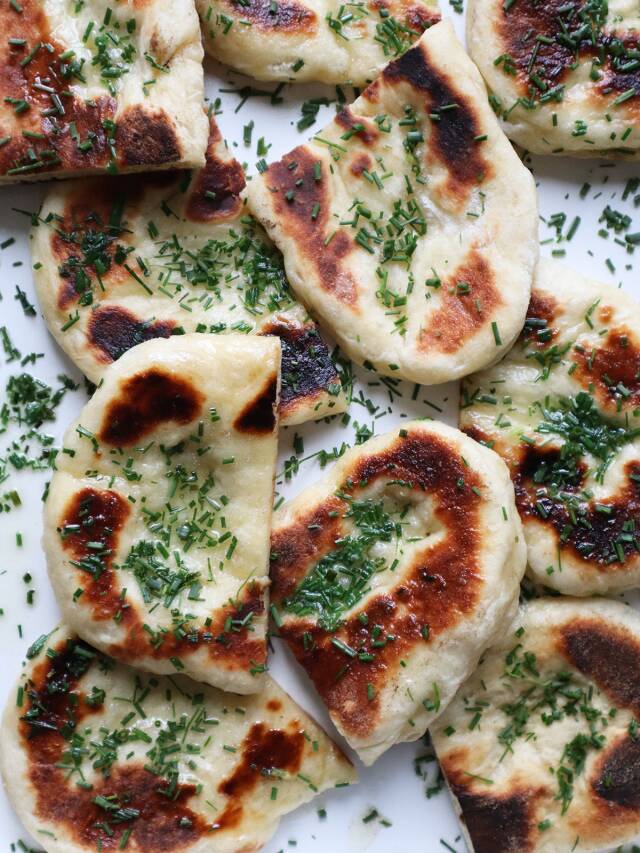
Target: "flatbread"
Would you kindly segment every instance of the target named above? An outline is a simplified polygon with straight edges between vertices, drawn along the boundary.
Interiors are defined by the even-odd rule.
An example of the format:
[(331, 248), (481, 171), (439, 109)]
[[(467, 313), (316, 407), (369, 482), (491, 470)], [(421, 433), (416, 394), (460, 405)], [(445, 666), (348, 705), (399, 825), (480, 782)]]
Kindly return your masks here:
[(272, 611), (280, 634), (310, 676), (336, 727), (368, 765), (394, 744), (417, 739), (444, 708), (514, 612), (525, 563), (525, 549), (508, 474), (499, 458), (455, 429), (435, 422), (415, 421), (348, 451), (323, 480), (308, 488), (274, 515), (271, 548)]
[(451, 25), (446, 20), (429, 29), (415, 47), (387, 66), (380, 77), (309, 144), (299, 146), (250, 183), (249, 204), (283, 254), (291, 287), (335, 335), (342, 349), (357, 363), (369, 363), (382, 373), (429, 385), (452, 380), (495, 361), (504, 354), (522, 327), (537, 251), (537, 211), (533, 180), (498, 127), (480, 77), (457, 40)]
[(277, 404), (280, 345), (274, 337), (189, 335), (144, 343), (127, 353), (105, 373), (103, 383), (67, 431), (45, 505), (43, 542), (50, 577), (65, 622), (88, 642), (116, 659), (156, 673), (182, 672), (210, 684), (241, 693), (256, 692), (262, 687), (266, 658), (266, 612), (269, 536), (277, 443)]
[(640, 582), (640, 542), (635, 531), (640, 530), (640, 340), (640, 306), (626, 292), (582, 277), (555, 261), (540, 260), (523, 335), (505, 359), (493, 368), (465, 380), (461, 397), (460, 427), (469, 435), (488, 444), (506, 460), (510, 470), (527, 542), (530, 574), (538, 581), (565, 594), (586, 595), (636, 587)]
[(470, 853), (581, 853), (612, 848), (634, 839), (640, 832), (640, 790), (638, 784), (640, 741), (637, 734), (640, 715), (640, 615), (621, 603), (605, 600), (547, 599), (532, 602), (521, 609), (504, 639), (487, 652), (480, 666), (431, 729), (432, 741), (461, 818)]
[(492, 94), (492, 101), (508, 137), (533, 153), (578, 156), (637, 157), (640, 144), (638, 113), (640, 98), (637, 58), (640, 45), (640, 17), (637, 5), (623, 0), (613, 0), (607, 3), (566, 4), (561, 2), (537, 3), (533, 0), (469, 0), (466, 20), (468, 48)]
[(129, 172), (203, 166), (207, 134), (202, 108), (204, 89), (201, 41), (193, 0), (123, 0), (115, 5), (103, 0), (23, 0), (1, 5), (0, 26), (5, 36), (0, 47), (0, 184), (97, 173)]
[(34, 643), (16, 692), (10, 693), (0, 733), (0, 765), (8, 795), (25, 826), (49, 853), (81, 853), (85, 851), (126, 849), (132, 853), (234, 853), (258, 851), (275, 830), (281, 817), (325, 789), (355, 781), (355, 769), (310, 717), (269, 677), (261, 693), (249, 697), (231, 694), (198, 684), (183, 676), (149, 677), (98, 653), (63, 625)]
[(154, 337), (168, 337), (179, 332), (276, 334), (281, 340), (283, 365), (280, 415), (284, 423), (293, 424), (346, 410), (347, 404), (335, 366), (314, 322), (295, 300), (284, 273), (281, 255), (245, 208), (242, 196), (245, 180), (241, 165), (229, 154), (212, 117), (206, 167), (190, 177), (187, 173), (129, 177), (120, 181), (104, 178), (55, 186), (44, 201), (38, 225), (32, 230), (32, 254), (35, 280), (41, 308), (48, 327), (64, 351), (95, 384), (99, 382), (109, 364), (134, 345)]
[(389, 60), (401, 55), (431, 25), (441, 19), (436, 0), (370, 0), (346, 5), (325, 0), (282, 0), (272, 3), (268, 0), (197, 0), (206, 50), (214, 58), (255, 79), (301, 82), (309, 81), (360, 86), (368, 84)]

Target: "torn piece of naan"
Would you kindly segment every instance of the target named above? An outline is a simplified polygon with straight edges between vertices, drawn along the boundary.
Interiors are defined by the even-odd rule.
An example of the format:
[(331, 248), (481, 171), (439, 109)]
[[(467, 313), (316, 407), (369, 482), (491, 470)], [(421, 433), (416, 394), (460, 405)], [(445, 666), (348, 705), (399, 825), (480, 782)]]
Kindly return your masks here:
[(460, 426), (467, 434), (497, 451), (506, 460), (514, 485), (528, 547), (529, 574), (538, 582), (568, 595), (602, 594), (640, 586), (640, 305), (625, 291), (584, 277), (556, 261), (539, 260), (526, 322), (519, 340), (500, 364), (467, 378), (462, 386)]
[(283, 253), (289, 283), (354, 361), (373, 365), (381, 373), (428, 385), (453, 380), (496, 361), (507, 351), (523, 326), (538, 249), (536, 194), (533, 179), (502, 132), (489, 105), (482, 78), (457, 39), (449, 21), (431, 27), (414, 47), (388, 65), (366, 91), (310, 142), (296, 148), (253, 180), (248, 189), (249, 206)]
[(346, 410), (347, 404), (335, 366), (314, 322), (294, 297), (287, 282), (280, 253), (245, 209), (242, 192), (246, 183), (241, 165), (228, 153), (215, 122), (211, 118), (207, 165), (190, 177), (186, 172), (119, 179), (99, 179), (54, 186), (44, 202), (38, 225), (32, 230), (32, 254), (37, 292), (45, 320), (56, 341), (92, 382), (98, 383), (107, 367), (127, 350), (145, 340), (188, 332), (278, 335), (282, 349), (281, 420), (288, 425)]
[(103, 382), (66, 433), (45, 505), (43, 542), (50, 578), (65, 622), (85, 640), (118, 660), (157, 673), (182, 672), (212, 685), (244, 694), (261, 690), (267, 655), (266, 639), (269, 537), (276, 460), (280, 346), (277, 337), (193, 335), (148, 341), (131, 350), (105, 372)]
[(7, 704), (0, 733), (0, 764), (7, 793), (26, 828), (49, 853), (87, 853), (98, 850), (125, 850), (129, 853), (256, 853), (274, 832), (281, 817), (326, 789), (356, 782), (355, 769), (324, 732), (274, 681), (267, 677), (260, 694), (248, 696), (226, 693), (180, 676), (148, 676), (101, 654), (63, 625), (35, 642), (28, 653), (29, 662)]
[(446, 706), (462, 682), (470, 675), (484, 649), (496, 640), (516, 609), (520, 583), (525, 567), (525, 547), (508, 472), (499, 457), (454, 428), (434, 422), (415, 421), (348, 451), (323, 480), (309, 487), (274, 514), (271, 548), (272, 611), (279, 632), (310, 676), (335, 725), (366, 764), (370, 764), (395, 743), (416, 740)]
[(204, 94), (203, 57), (198, 18), (193, 0), (122, 0), (114, 4), (101, 0), (24, 0), (0, 6), (0, 27), (5, 35), (0, 43), (0, 184), (103, 173), (131, 172), (203, 166), (208, 126), (202, 112)]
[(562, 597), (540, 599), (524, 606), (507, 628), (503, 639), (486, 652), (479, 667), (430, 730), (437, 756), (459, 813), (470, 853), (592, 853), (634, 841), (640, 832), (640, 786), (637, 775), (640, 762), (640, 615), (629, 606), (606, 599), (576, 599)]
[(470, 0), (466, 18), (469, 52), (489, 87), (493, 104), (508, 137), (529, 151), (537, 154), (638, 159), (640, 146), (639, 110), (640, 106), (640, 17), (638, 4), (627, 0), (590, 0), (584, 3), (544, 2), (533, 0)]

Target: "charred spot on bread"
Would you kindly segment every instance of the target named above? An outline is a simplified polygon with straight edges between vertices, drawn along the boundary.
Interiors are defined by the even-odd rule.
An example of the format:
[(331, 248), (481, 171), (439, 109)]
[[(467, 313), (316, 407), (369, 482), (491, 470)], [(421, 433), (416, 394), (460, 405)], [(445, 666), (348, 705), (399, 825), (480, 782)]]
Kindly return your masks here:
[(159, 321), (138, 319), (131, 311), (117, 305), (101, 305), (91, 314), (87, 327), (87, 338), (91, 346), (97, 353), (98, 360), (108, 363), (115, 361), (131, 348), (146, 341), (156, 338), (169, 338), (176, 323), (172, 320)]
[(300, 769), (306, 742), (304, 731), (293, 723), (289, 730), (269, 728), (265, 723), (259, 722), (253, 725), (245, 737), (241, 747), (241, 756), (231, 775), (219, 783), (218, 791), (231, 800), (222, 813), (215, 817), (213, 827), (215, 831), (229, 830), (237, 826), (243, 817), (243, 800), (257, 785), (263, 776), (278, 772), (296, 774)]
[[(327, 231), (330, 221), (330, 200), (328, 176), (322, 174), (325, 169), (321, 161), (314, 157), (308, 148), (300, 146), (282, 159), (270, 165), (265, 174), (269, 187), (273, 190), (273, 206), (285, 232), (294, 238), (302, 253), (315, 269), (322, 287), (337, 299), (357, 312), (358, 286), (352, 274), (344, 265), (344, 258), (353, 251), (353, 244), (345, 232), (341, 229), (327, 242)], [(322, 179), (316, 180), (319, 168)]]
[(115, 139), (119, 159), (124, 166), (146, 166), (164, 164), (179, 161), (182, 155), (180, 144), (175, 130), (174, 123), (163, 109), (157, 108), (149, 110), (138, 104), (127, 107), (118, 118)]
[[(312, 35), (317, 30), (317, 16), (313, 10), (295, 0), (285, 0), (278, 2), (275, 8), (271, 0), (249, 0), (242, 7), (242, 16), (251, 22), (251, 25), (265, 31), (276, 30), (289, 34), (301, 34)], [(237, 9), (230, 3), (234, 12)]]
[(621, 627), (617, 627), (604, 621), (585, 617), (583, 620), (575, 619), (560, 628), (558, 635), (558, 646), (562, 653), (576, 669), (598, 686), (616, 706), (630, 709), (635, 716), (640, 716), (640, 642), (628, 631)]
[(215, 222), (236, 217), (244, 206), (240, 195), (246, 184), (244, 172), (239, 162), (233, 158), (220, 156), (220, 147), (224, 144), (216, 123), (211, 120), (209, 138), (204, 167), (197, 172), (189, 189), (189, 195), (185, 209), (185, 214), (188, 220), (196, 222)]
[(101, 441), (116, 446), (127, 446), (134, 445), (161, 424), (171, 422), (183, 425), (191, 422), (197, 418), (201, 411), (203, 396), (195, 387), (192, 382), (159, 368), (150, 368), (127, 379), (120, 384), (119, 395), (110, 401), (101, 426), (99, 437)]
[[(432, 123), (430, 147), (449, 174), (447, 188), (450, 194), (464, 200), (472, 189), (487, 178), (492, 173), (492, 167), (485, 159), (476, 139), (482, 131), (476, 108), (456, 87), (454, 82), (430, 60), (425, 46), (418, 44), (388, 65), (382, 75), (386, 83), (393, 85), (405, 84), (416, 90), (426, 99), (425, 112), (437, 114), (439, 119)], [(456, 109), (442, 109), (455, 103)]]
[(422, 328), (419, 337), (419, 348), (425, 352), (456, 353), (461, 345), (486, 328), (486, 316), (493, 313), (504, 304), (490, 265), (478, 250), (471, 249), (463, 263), (441, 284), (442, 298), (440, 306), (430, 315), (428, 325)]
[(263, 387), (258, 391), (253, 400), (249, 401), (234, 420), (234, 428), (240, 432), (255, 434), (267, 434), (273, 431), (276, 425), (276, 408), (278, 385), (277, 375), (267, 379)]
[(261, 328), (260, 334), (276, 335), (281, 341), (281, 373), (282, 379), (279, 408), (280, 418), (296, 410), (303, 402), (307, 404), (332, 386), (339, 390), (340, 380), (326, 344), (313, 323), (301, 324), (282, 316), (277, 316)]

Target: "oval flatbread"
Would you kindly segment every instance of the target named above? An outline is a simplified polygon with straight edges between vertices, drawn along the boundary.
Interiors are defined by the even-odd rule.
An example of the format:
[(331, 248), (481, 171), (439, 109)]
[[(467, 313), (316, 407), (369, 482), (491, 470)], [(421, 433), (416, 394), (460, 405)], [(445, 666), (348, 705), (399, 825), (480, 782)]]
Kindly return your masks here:
[(491, 90), (492, 103), (508, 136), (533, 153), (578, 156), (637, 157), (640, 146), (638, 66), (640, 17), (637, 5), (618, 0), (610, 3), (539, 3), (533, 0), (471, 0), (467, 10), (467, 42), (470, 54)]
[(508, 463), (527, 540), (529, 571), (536, 580), (565, 594), (586, 595), (639, 586), (640, 572), (640, 307), (628, 294), (607, 285), (586, 279), (555, 261), (540, 260), (523, 335), (504, 360), (493, 368), (465, 380), (461, 397), (460, 426), (465, 432), (496, 450)]
[(360, 86), (368, 84), (389, 60), (399, 56), (418, 39), (425, 29), (440, 19), (437, 0), (372, 0), (349, 4), (333, 3), (326, 0), (283, 0), (273, 3), (268, 0), (197, 0), (206, 50), (214, 58), (255, 79), (302, 82), (309, 81)]
[(386, 67), (379, 78), (312, 141), (293, 150), (250, 183), (249, 204), (283, 254), (288, 278), (297, 294), (332, 332), (348, 355), (358, 363), (369, 363), (382, 373), (429, 385), (451, 380), (493, 362), (505, 352), (522, 328), (537, 251), (537, 212), (533, 180), (502, 133), (486, 99), (484, 84), (446, 21), (431, 27), (414, 47)]
[(446, 705), (514, 611), (525, 563), (525, 548), (508, 473), (498, 457), (453, 428), (433, 422), (416, 421), (347, 452), (325, 479), (307, 489), (275, 514), (271, 542), (272, 612), (280, 633), (311, 678), (336, 727), (368, 765), (393, 744), (418, 739)]
[(155, 337), (167, 337), (180, 332), (268, 334), (279, 336), (282, 348), (282, 385), (279, 413), (284, 423), (292, 424), (345, 410), (347, 403), (329, 352), (312, 320), (295, 300), (285, 277), (281, 255), (245, 209), (241, 194), (245, 184), (243, 169), (228, 153), (215, 122), (211, 118), (207, 165), (191, 177), (186, 173), (131, 177), (118, 181), (106, 178), (54, 186), (45, 199), (37, 226), (32, 231), (32, 254), (36, 286), (43, 315), (56, 341), (92, 382), (98, 383), (108, 366), (134, 345)]
[(112, 5), (96, 0), (46, 2), (42, 0), (26, 0), (1, 5), (0, 26), (4, 35), (0, 49), (0, 122), (1, 126), (0, 183), (99, 173), (131, 172), (203, 166), (208, 128), (202, 110), (204, 87), (201, 38), (193, 0), (124, 0)]
[(637, 775), (640, 764), (640, 616), (622, 603), (605, 600), (564, 599), (540, 599), (523, 607), (501, 641), (484, 655), (481, 665), (431, 729), (431, 737), (462, 822), (470, 853), (584, 853), (612, 848), (634, 839), (640, 831), (640, 788)]
[(147, 342), (127, 353), (105, 373), (104, 381), (66, 433), (45, 505), (43, 543), (52, 584), (66, 623), (84, 639), (110, 656), (155, 673), (181, 672), (224, 689), (246, 694), (261, 689), (266, 658), (266, 609), (269, 532), (276, 456), (279, 341), (273, 337), (191, 335)]
[(17, 812), (27, 828), (48, 853), (81, 853), (99, 850), (125, 850), (130, 853), (234, 853), (259, 850), (275, 830), (280, 817), (327, 788), (355, 782), (354, 768), (314, 721), (269, 677), (261, 693), (250, 697), (226, 693), (179, 676), (172, 678), (145, 675), (104, 656), (63, 626), (36, 641), (28, 652), (29, 662), (7, 704), (0, 734), (0, 763), (6, 789)]

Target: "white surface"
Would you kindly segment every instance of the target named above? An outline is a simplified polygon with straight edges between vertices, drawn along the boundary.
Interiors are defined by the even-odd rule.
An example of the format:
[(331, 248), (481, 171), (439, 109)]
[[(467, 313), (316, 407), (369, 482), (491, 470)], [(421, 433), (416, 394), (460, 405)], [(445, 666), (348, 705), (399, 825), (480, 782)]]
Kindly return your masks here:
[[(465, 849), (446, 791), (428, 800), (424, 793), (428, 784), (415, 774), (413, 758), (426, 750), (421, 742), (394, 748), (369, 769), (360, 768), (361, 784), (323, 796), (283, 820), (277, 836), (265, 847), (265, 853), (277, 853), (282, 850), (300, 853), (442, 853), (447, 850), (464, 853)], [(537, 157), (532, 163), (540, 192), (542, 252), (565, 249), (564, 261), (587, 274), (621, 286), (640, 298), (640, 278), (633, 266), (635, 257), (624, 248), (597, 235), (599, 217), (607, 204), (632, 216), (631, 232), (640, 231), (640, 207), (634, 207), (632, 194), (625, 203), (620, 200), (627, 180), (640, 172), (640, 166)], [(12, 478), (23, 499), (22, 508), (0, 518), (0, 642), (2, 666), (0, 670), (0, 701), (2, 705), (18, 674), (27, 646), (40, 634), (52, 628), (59, 615), (48, 581), (39, 542), (41, 533), (41, 495), (47, 475), (23, 473)], [(45, 188), (4, 187), (0, 192), (0, 243), (12, 236), (17, 242), (0, 253), (0, 326), (6, 326), (16, 347), (25, 355), (33, 351), (45, 354), (35, 365), (6, 364), (0, 351), (0, 388), (4, 388), (8, 377), (25, 369), (54, 386), (59, 372), (81, 379), (50, 338), (40, 317), (27, 318), (13, 295), (18, 284), (35, 304), (28, 249), (28, 218), (12, 209), (36, 210)], [(259, 137), (273, 144), (266, 159), (274, 159), (322, 127), (334, 107), (321, 108), (316, 124), (300, 135), (295, 127), (303, 100), (320, 95), (335, 97), (334, 88), (308, 85), (283, 89), (284, 103), (273, 107), (265, 97), (251, 97), (237, 114), (238, 95), (218, 93), (220, 88), (240, 88), (251, 81), (207, 64), (207, 96), (223, 98), (223, 110), (217, 121), (237, 157), (254, 170)], [(292, 454), (294, 433), (304, 436), (305, 455), (353, 441), (353, 422), (384, 432), (406, 416), (434, 416), (455, 424), (457, 387), (421, 388), (416, 401), (411, 400), (413, 386), (401, 382), (392, 402), (388, 390), (374, 374), (357, 370), (358, 383), (350, 412), (352, 424), (309, 424), (281, 432), (278, 473)], [(271, 674), (332, 733), (332, 728), (307, 679), (277, 644), (270, 662)], [(37, 844), (25, 835), (0, 789), (0, 852), (9, 851), (18, 838), (36, 848)], [(59, 407), (57, 422), (42, 427), (59, 441), (66, 426), (87, 399), (82, 386)], [(277, 491), (290, 497), (320, 474), (316, 458), (301, 464), (299, 472), (288, 484), (279, 475)], [(582, 219), (573, 240), (555, 244), (555, 229), (547, 227), (543, 219), (563, 210), (567, 215), (565, 234), (577, 214)], [(387, 828), (375, 820), (362, 822), (373, 807), (393, 825)], [(373, 414), (357, 401), (361, 391), (380, 408)], [(243, 125), (255, 122), (250, 148), (243, 145)], [(593, 187), (584, 201), (579, 199), (579, 190), (586, 181)], [(34, 606), (26, 605), (26, 591), (36, 589)], [(24, 536), (23, 548), (15, 547), (16, 530)], [(454, 15), (458, 33), (462, 33), (462, 16)], [(254, 84), (258, 89), (273, 91), (274, 84)], [(22, 580), (27, 571), (34, 577), (29, 585)], [(9, 437), (0, 435), (0, 448), (5, 448)], [(316, 810), (325, 808), (328, 816), (321, 820)], [(441, 415), (424, 401), (443, 407)], [(616, 271), (611, 272), (604, 261), (611, 259)], [(422, 766), (434, 777), (434, 764)]]

